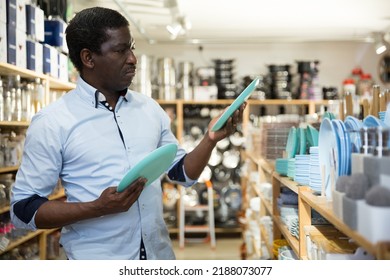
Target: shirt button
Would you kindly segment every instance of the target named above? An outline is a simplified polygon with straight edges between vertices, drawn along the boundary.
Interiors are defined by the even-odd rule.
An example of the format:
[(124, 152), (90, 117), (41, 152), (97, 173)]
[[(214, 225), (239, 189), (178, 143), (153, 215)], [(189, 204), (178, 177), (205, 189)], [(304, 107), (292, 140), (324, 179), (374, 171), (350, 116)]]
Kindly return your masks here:
[(141, 248), (141, 252), (144, 252), (146, 250), (143, 248)]
[(144, 259), (145, 259), (145, 256), (142, 255), (141, 258)]
[(113, 110), (111, 106), (110, 105), (109, 110), (113, 111), (111, 110)]
[(106, 101), (105, 106), (109, 106), (109, 103), (107, 102)]

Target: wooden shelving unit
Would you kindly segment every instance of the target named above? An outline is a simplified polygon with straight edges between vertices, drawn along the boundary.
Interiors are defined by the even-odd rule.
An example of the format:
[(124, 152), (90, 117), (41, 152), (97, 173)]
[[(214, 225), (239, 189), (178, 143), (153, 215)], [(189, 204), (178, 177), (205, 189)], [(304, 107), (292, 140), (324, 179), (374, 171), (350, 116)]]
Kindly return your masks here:
[[(74, 84), (69, 82), (58, 80), (48, 75), (39, 73), (26, 69), (22, 69), (11, 64), (5, 63), (0, 63), (0, 76), (14, 76), (19, 75), (19, 77), (33, 80), (39, 78), (44, 85), (46, 94), (47, 93), (52, 90), (59, 91), (67, 91), (75, 88)], [(0, 254), (4, 254), (33, 239), (38, 237), (39, 249), (39, 255), (40, 259), (46, 259), (46, 252), (47, 236), (58, 230), (59, 229), (53, 229), (49, 230), (38, 230), (31, 232), (20, 238), (14, 241), (10, 242), (5, 250), (0, 252)], [(7, 128), (27, 128), (30, 124), (29, 122), (7, 121), (0, 121), (0, 127)], [(19, 167), (20, 166), (12, 166), (10, 167), (4, 167), (0, 168), (0, 174), (16, 173)], [(61, 199), (65, 196), (64, 191), (59, 191), (59, 192), (49, 197), (49, 199)], [(0, 214), (8, 213), (10, 209), (8, 205), (5, 207), (0, 208)]]
[[(305, 226), (311, 225), (311, 217), (312, 209), (316, 211), (332, 225), (341, 232), (353, 240), (368, 252), (378, 259), (390, 259), (390, 242), (382, 242), (377, 244), (373, 244), (367, 240), (356, 231), (350, 228), (334, 214), (332, 207), (332, 202), (325, 197), (314, 194), (310, 187), (301, 185), (285, 176), (282, 176), (273, 170), (273, 162), (269, 163), (265, 160), (255, 156), (249, 152), (247, 154), (248, 158), (261, 169), (263, 173), (270, 174), (273, 194), (273, 201), (271, 202), (265, 199), (264, 196), (256, 186), (256, 184), (251, 184), (251, 186), (259, 197), (266, 214), (271, 216), (273, 221), (273, 240), (277, 239), (284, 238), (296, 254), (301, 260), (307, 260), (306, 243), (306, 239), (304, 231)], [(291, 235), (287, 227), (281, 219), (276, 200), (279, 196), (281, 187), (287, 187), (298, 195), (299, 234), (299, 239)], [(272, 244), (267, 244), (268, 249), (272, 254)], [(269, 240), (263, 234), (262, 232), (262, 239)]]

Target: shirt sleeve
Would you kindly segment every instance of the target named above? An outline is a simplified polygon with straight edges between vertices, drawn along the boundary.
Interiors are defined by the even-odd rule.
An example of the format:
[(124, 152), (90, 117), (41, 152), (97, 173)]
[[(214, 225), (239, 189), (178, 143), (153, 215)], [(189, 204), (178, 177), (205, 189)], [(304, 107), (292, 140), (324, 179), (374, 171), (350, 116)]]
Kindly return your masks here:
[(49, 118), (42, 114), (38, 113), (33, 119), (27, 131), (21, 164), (16, 175), (15, 182), (12, 188), (11, 195), (11, 206), (10, 210), (11, 220), (18, 228), (36, 229), (34, 219), (36, 212), (40, 205), (46, 201), (48, 196), (52, 193), (57, 184), (62, 164), (61, 149), (61, 142), (57, 127)]
[(168, 175), (169, 179), (174, 182), (182, 185), (186, 187), (192, 186), (193, 185), (197, 183), (197, 180), (193, 180), (188, 177), (185, 171), (184, 166), (184, 160), (186, 155), (185, 155), (169, 170)]

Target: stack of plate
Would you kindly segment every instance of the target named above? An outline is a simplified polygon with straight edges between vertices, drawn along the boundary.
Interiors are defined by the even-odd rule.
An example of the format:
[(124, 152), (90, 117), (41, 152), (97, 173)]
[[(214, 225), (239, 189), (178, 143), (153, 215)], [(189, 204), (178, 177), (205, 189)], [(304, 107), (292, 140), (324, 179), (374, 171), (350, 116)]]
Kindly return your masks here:
[(295, 174), (294, 181), (302, 185), (308, 186), (310, 183), (310, 155), (296, 155), (295, 158)]
[(350, 175), (351, 169), (351, 141), (345, 125), (341, 120), (324, 118), (321, 124), (319, 134), (319, 160), (322, 182), (326, 196), (330, 198), (332, 190), (332, 183), (334, 184), (339, 176), (344, 175)]
[(288, 159), (281, 158), (277, 158), (275, 161), (275, 168), (276, 172), (280, 174), (281, 175), (285, 176), (287, 175), (288, 167)]
[(359, 153), (362, 145), (360, 133), (360, 131), (363, 126), (362, 122), (356, 118), (352, 116), (347, 116), (344, 122), (346, 128), (351, 142), (351, 152), (354, 153)]
[(363, 123), (364, 126), (369, 128), (372, 127), (376, 127), (380, 126), (385, 127), (385, 123), (376, 117), (372, 115), (368, 115), (368, 116), (364, 118)]
[(321, 180), (319, 164), (319, 150), (318, 146), (312, 146), (314, 147), (310, 147), (310, 158), (309, 185), (312, 190), (317, 193), (321, 193)]
[(338, 174), (339, 176), (344, 175), (350, 175), (351, 173), (351, 141), (349, 135), (349, 134), (345, 125), (341, 120), (337, 120), (336, 119), (332, 120), (332, 122), (333, 127), (334, 126), (338, 142), (338, 151), (339, 149), (338, 158), (338, 163), (339, 161), (338, 170)]
[(292, 158), (288, 159), (288, 164), (287, 175), (290, 179), (294, 179), (295, 175), (295, 158)]

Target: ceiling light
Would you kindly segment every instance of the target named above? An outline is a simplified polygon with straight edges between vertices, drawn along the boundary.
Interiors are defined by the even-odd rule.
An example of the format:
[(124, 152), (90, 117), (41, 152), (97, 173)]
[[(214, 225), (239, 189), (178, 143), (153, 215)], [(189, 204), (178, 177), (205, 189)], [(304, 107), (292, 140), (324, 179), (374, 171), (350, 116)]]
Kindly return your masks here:
[(386, 45), (382, 42), (378, 42), (376, 45), (376, 52), (378, 55), (384, 53), (387, 49)]
[(183, 28), (182, 28), (181, 24), (175, 22), (166, 26), (167, 31), (171, 34), (171, 39), (174, 40), (179, 35)]
[(375, 41), (375, 50), (378, 55), (379, 55), (385, 52), (388, 48), (386, 41), (384, 39), (384, 33), (378, 32), (377, 31), (374, 35)]

